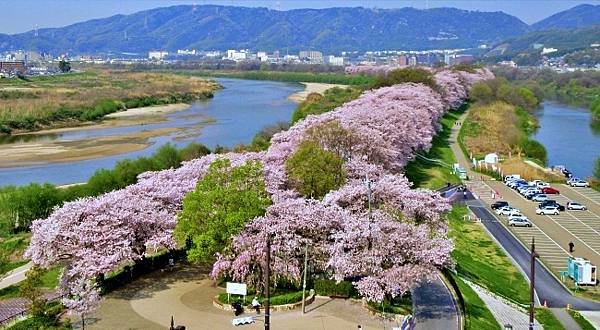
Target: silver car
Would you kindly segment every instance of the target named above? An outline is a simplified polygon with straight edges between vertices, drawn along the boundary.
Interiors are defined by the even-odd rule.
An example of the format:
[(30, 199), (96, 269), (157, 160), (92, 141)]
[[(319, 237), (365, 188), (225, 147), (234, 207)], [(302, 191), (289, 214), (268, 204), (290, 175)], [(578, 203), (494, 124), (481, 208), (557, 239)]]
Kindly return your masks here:
[(522, 217), (517, 217), (509, 219), (508, 224), (509, 226), (518, 227), (532, 227), (532, 223), (526, 218)]
[(577, 202), (572, 201), (567, 203), (567, 209), (570, 210), (586, 210), (587, 208), (586, 206), (582, 204)]

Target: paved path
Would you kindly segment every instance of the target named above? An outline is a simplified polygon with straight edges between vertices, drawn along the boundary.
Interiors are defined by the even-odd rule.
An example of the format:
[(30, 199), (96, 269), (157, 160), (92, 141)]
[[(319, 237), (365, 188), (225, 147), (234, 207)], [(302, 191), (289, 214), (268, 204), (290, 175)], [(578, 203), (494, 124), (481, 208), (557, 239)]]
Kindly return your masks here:
[(0, 279), (0, 290), (12, 285), (19, 283), (25, 279), (25, 273), (32, 267), (32, 263), (30, 262), (13, 270), (9, 272)]
[[(231, 321), (234, 317), (232, 312), (219, 310), (210, 303), (213, 297), (219, 293), (223, 292), (223, 288), (213, 287), (213, 281), (206, 278), (206, 271), (195, 267), (183, 267), (166, 276), (157, 271), (109, 294), (102, 303), (98, 311), (86, 321), (86, 329), (139, 329), (148, 330), (168, 328), (172, 315), (176, 324), (184, 325), (189, 329), (232, 329)], [(271, 321), (272, 329), (355, 329), (360, 325), (365, 329), (388, 329), (398, 325), (371, 315), (360, 303), (349, 300), (325, 298), (319, 299), (307, 306), (307, 313), (303, 316), (300, 310), (281, 312), (272, 312)], [(262, 314), (254, 324), (244, 326), (245, 329), (262, 329), (264, 326)], [(80, 324), (75, 320), (74, 328), (79, 328)], [(244, 316), (257, 316), (253, 313), (249, 312)]]
[(553, 308), (549, 310), (553, 311), (552, 312), (565, 328), (567, 330), (581, 330), (581, 328), (575, 321), (567, 312), (565, 309), (557, 308)]
[[(529, 316), (520, 310), (508, 304), (491, 294), (486, 290), (471, 282), (464, 280), (478, 295), (484, 302), (498, 323), (502, 326), (508, 324), (512, 325), (514, 330), (525, 330), (529, 329)], [(535, 323), (535, 329), (543, 329), (537, 321)]]
[(415, 317), (416, 325), (416, 330), (450, 330), (459, 328), (458, 309), (452, 293), (441, 278), (442, 275), (438, 274), (435, 281), (428, 283), (424, 283), (412, 291), (413, 307), (413, 313)]

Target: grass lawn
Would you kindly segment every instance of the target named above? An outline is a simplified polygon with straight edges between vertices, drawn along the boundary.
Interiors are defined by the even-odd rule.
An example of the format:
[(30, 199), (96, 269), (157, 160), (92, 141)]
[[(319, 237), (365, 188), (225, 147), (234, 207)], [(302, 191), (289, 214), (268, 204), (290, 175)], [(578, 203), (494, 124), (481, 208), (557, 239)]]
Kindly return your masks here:
[(27, 263), (28, 262), (22, 259), (22, 255), (29, 243), (30, 233), (20, 233), (4, 238), (0, 239), (0, 275), (6, 273)]
[(468, 213), (465, 206), (455, 206), (448, 216), (450, 227), (450, 236), (454, 239), (455, 250), (451, 253), (456, 263), (456, 269), (459, 275), (486, 288), (492, 292), (520, 304), (528, 304), (528, 299), (529, 286), (524, 277), (510, 261), (504, 253), (480, 226), (476, 223), (464, 221), (462, 216)]
[(583, 330), (595, 330), (595, 327), (589, 322), (578, 312), (574, 310), (570, 309), (566, 311), (571, 315), (571, 316), (577, 323), (581, 328)]
[(479, 297), (476, 292), (472, 290), (470, 286), (456, 276), (452, 275), (458, 286), (465, 303), (465, 309), (466, 313), (465, 320), (465, 329), (470, 330), (484, 330), (501, 329), (501, 327), (487, 308), (485, 304)]
[[(60, 272), (62, 267), (58, 266), (49, 269), (45, 271), (42, 277), (42, 285), (41, 287), (48, 290), (53, 289), (58, 285)], [(15, 284), (0, 290), (0, 300), (4, 300), (19, 297), (19, 290), (20, 284)]]
[(564, 326), (560, 322), (551, 311), (550, 309), (544, 308), (535, 308), (535, 319), (543, 325), (544, 330), (565, 330)]
[(437, 189), (445, 186), (447, 182), (454, 183), (460, 183), (460, 179), (455, 175), (451, 173), (451, 166), (456, 162), (456, 160), (448, 142), (452, 128), (462, 113), (464, 111), (453, 111), (448, 113), (441, 119), (442, 129), (432, 140), (432, 146), (428, 153), (424, 154), (426, 158), (438, 160), (450, 166), (450, 167), (444, 166), (436, 162), (432, 162), (421, 158), (418, 158), (408, 164), (405, 168), (405, 176), (418, 187), (424, 188)]

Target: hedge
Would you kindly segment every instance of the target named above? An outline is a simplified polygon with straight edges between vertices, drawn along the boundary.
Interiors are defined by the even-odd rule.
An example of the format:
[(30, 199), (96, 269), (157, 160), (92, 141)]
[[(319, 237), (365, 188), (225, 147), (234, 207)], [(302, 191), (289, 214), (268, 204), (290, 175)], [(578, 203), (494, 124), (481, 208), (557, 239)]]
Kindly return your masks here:
[(326, 296), (341, 297), (347, 298), (353, 296), (354, 288), (351, 282), (347, 281), (344, 281), (337, 283), (333, 280), (317, 279), (314, 284), (316, 293), (320, 295)]

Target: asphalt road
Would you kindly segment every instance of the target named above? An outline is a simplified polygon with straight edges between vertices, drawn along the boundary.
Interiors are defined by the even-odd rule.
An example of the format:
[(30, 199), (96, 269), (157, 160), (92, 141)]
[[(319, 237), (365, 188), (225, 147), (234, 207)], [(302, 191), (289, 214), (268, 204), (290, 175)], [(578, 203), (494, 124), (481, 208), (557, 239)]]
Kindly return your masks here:
[[(586, 310), (600, 311), (600, 303), (595, 302), (573, 296), (539, 261), (536, 261), (535, 272), (535, 277), (536, 293), (541, 303), (546, 302), (549, 307), (565, 307), (568, 303), (574, 308), (578, 310)], [(481, 220), (483, 224), (494, 237), (511, 256), (525, 273), (528, 278), (530, 275), (530, 252), (508, 231), (486, 207), (480, 200), (469, 200), (467, 203), (475, 215)]]
[(420, 330), (451, 330), (459, 328), (458, 312), (456, 303), (451, 293), (444, 283), (440, 278), (439, 273), (435, 281), (424, 283), (412, 291), (413, 308), (413, 312), (415, 319), (415, 329)]

